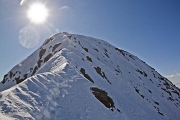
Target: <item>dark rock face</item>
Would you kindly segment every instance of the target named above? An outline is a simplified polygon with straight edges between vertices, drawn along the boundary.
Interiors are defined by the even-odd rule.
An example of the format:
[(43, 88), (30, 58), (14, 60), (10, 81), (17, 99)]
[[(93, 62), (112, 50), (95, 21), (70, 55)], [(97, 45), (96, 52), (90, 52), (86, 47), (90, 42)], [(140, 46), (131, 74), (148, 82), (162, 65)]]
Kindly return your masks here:
[(116, 50), (121, 54), (124, 56), (125, 56), (124, 51), (118, 48), (115, 48), (115, 50)]
[(106, 57), (110, 58), (108, 54), (108, 50), (104, 48), (104, 53), (106, 56)]
[(111, 85), (111, 83), (108, 79), (103, 71), (102, 72), (100, 67), (94, 67), (94, 68), (99, 75), (103, 78), (105, 78)]
[(98, 52), (100, 51), (96, 48), (92, 48), (95, 50)]
[(83, 75), (83, 76), (93, 83), (94, 83), (94, 82), (89, 75), (85, 73), (85, 69), (83, 68), (81, 68), (80, 71)]
[(78, 42), (83, 49), (87, 52), (88, 52), (88, 49), (84, 47), (83, 46), (80, 42), (79, 40)]
[(18, 84), (25, 80), (27, 78), (28, 74), (24, 74), (23, 78), (20, 78), (20, 76), (15, 78), (16, 82), (16, 84)]
[(9, 76), (11, 79), (13, 76), (13, 72), (11, 70)]
[(44, 54), (45, 54), (46, 50), (47, 49), (41, 49), (39, 53), (39, 58), (41, 59)]
[(143, 77), (147, 77), (147, 74), (145, 72), (138, 69), (136, 71), (143, 75), (145, 76)]
[(50, 54), (45, 57), (44, 60), (44, 64), (46, 62), (53, 56), (51, 52)]
[(91, 62), (92, 62), (92, 59), (88, 56), (86, 56), (87, 60)]
[(62, 44), (60, 43), (56, 44), (53, 46), (52, 52), (60, 45)]
[(42, 62), (44, 61), (40, 60), (37, 62), (38, 66), (39, 67), (40, 67)]
[(87, 52), (88, 52), (88, 49), (86, 48), (82, 48)]
[(91, 87), (90, 89), (94, 92), (92, 92), (97, 99), (103, 104), (106, 106), (104, 107), (111, 108), (115, 108), (114, 103), (114, 101), (109, 97), (107, 92), (96, 87)]
[(115, 69), (116, 72), (121, 73), (122, 73), (119, 66), (117, 65)]
[(51, 41), (55, 39), (52, 37), (50, 37), (50, 38), (46, 40), (46, 42), (42, 45), (45, 45), (49, 43)]
[(31, 76), (35, 74), (38, 69), (38, 67), (36, 66), (33, 71)]
[(6, 82), (8, 74), (4, 75), (4, 77), (2, 83), (4, 84)]

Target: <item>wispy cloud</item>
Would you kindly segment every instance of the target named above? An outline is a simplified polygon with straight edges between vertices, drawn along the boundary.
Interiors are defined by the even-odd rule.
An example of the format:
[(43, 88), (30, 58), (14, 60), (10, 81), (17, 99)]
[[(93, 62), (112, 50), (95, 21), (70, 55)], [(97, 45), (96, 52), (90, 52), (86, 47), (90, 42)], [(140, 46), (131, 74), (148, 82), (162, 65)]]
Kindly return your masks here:
[(67, 6), (63, 6), (58, 9), (60, 10), (70, 10), (71, 8)]
[(175, 73), (177, 74), (173, 74), (165, 76), (165, 77), (170, 78), (175, 78), (180, 77), (180, 73)]
[(175, 78), (177, 76), (173, 74), (172, 75), (164, 76), (167, 78)]

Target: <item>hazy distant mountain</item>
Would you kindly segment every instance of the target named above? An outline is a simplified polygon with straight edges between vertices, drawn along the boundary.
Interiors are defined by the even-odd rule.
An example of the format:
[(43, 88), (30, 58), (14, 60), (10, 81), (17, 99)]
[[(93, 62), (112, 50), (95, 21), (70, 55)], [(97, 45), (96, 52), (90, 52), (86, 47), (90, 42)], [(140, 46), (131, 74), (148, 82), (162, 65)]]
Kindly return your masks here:
[(132, 120), (180, 120), (180, 90), (169, 81), (137, 57), (127, 52), (113, 46), (105, 41), (85, 36), (65, 33), (58, 33), (47, 39), (42, 46), (38, 49), (26, 59), (17, 65), (9, 72), (4, 77), (0, 86), (0, 112), (0, 119), (4, 120), (7, 119), (11, 120), (15, 119), (26, 120), (81, 120)]

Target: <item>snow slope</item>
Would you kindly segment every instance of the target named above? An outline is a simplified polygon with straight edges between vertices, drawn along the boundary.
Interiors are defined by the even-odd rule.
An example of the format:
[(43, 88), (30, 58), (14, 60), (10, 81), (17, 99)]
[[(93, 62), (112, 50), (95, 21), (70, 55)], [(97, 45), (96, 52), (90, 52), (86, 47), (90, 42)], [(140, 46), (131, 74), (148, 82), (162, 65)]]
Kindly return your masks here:
[(176, 120), (180, 119), (180, 90), (167, 79), (160, 75), (159, 73), (135, 56), (127, 52), (113, 46), (105, 41), (80, 35), (70, 34), (64, 32), (56, 34), (47, 39), (42, 46), (38, 49), (26, 59), (17, 65), (6, 74), (0, 85), (0, 120), (11, 120), (15, 119), (22, 120), (26, 119), (29, 120), (81, 120), (91, 119), (96, 120), (171, 120)]

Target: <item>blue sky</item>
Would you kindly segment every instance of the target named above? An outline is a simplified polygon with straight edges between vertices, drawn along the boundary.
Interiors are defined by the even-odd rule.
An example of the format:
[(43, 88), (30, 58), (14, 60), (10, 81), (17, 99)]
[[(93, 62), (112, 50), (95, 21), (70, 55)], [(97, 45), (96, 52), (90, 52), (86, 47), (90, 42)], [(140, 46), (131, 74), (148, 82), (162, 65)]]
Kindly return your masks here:
[[(41, 45), (47, 37), (57, 32), (63, 32), (65, 31), (76, 34), (81, 34), (105, 40), (110, 43), (137, 56), (155, 69), (164, 76), (166, 76), (175, 83), (180, 83), (180, 45), (180, 1), (178, 0), (27, 0), (26, 4), (20, 6), (20, 0), (0, 0), (0, 42), (1, 40), (0, 49), (0, 79), (14, 66), (27, 57)], [(35, 1), (43, 2), (49, 10), (49, 15), (47, 21), (40, 25), (34, 24), (26, 17), (28, 8)], [(21, 31), (29, 26), (33, 27), (34, 32), (38, 34), (39, 40), (38, 44), (33, 48), (28, 49), (22, 46), (19, 41), (20, 31)]]

